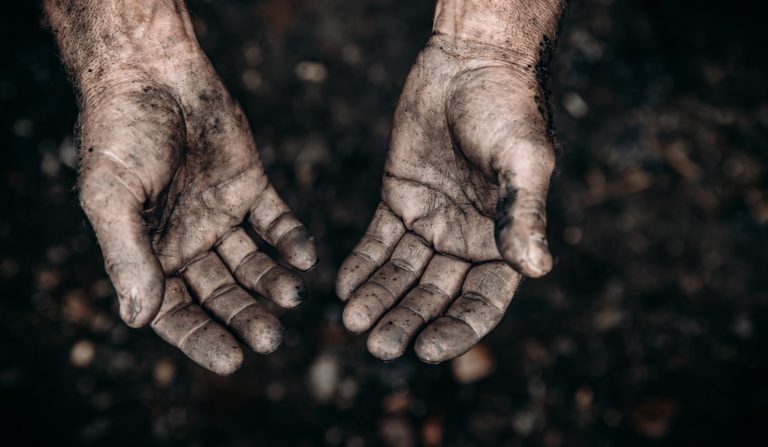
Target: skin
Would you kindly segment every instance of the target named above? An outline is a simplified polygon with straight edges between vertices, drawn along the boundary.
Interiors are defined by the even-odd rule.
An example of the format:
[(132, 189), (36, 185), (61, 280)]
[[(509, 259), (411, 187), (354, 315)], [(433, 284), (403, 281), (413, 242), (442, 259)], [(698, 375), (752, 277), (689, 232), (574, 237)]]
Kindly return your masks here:
[(268, 182), (246, 119), (239, 105), (232, 99), (197, 43), (185, 3), (177, 0), (45, 0), (46, 16), (79, 96), (81, 112), (79, 120), (80, 174), (78, 183), (81, 203), (96, 233), (108, 273), (119, 297), (121, 318), (132, 328), (150, 324), (158, 335), (204, 367), (219, 374), (230, 374), (239, 368), (244, 358), (237, 338), (259, 353), (268, 353), (279, 347), (283, 335), (279, 320), (251, 295), (258, 294), (285, 308), (297, 306), (307, 294), (302, 280), (292, 271), (276, 263), (258, 249), (246, 228), (277, 249), (288, 265), (307, 271), (318, 261), (314, 241)]
[(387, 361), (401, 356), (413, 339), (416, 355), (426, 362), (439, 363), (465, 353), (500, 322), (523, 276), (539, 277), (551, 270), (553, 262), (546, 243), (546, 194), (555, 162), (551, 115), (548, 102), (547, 67), (555, 45), (565, 2), (558, 0), (442, 0), (437, 3), (433, 36), (412, 67), (396, 109), (383, 182), (382, 201), (365, 235), (341, 267), (336, 281), (337, 295), (347, 302), (343, 314), (344, 325), (355, 334), (370, 331), (367, 348), (374, 356)]
[[(243, 355), (236, 337), (260, 353), (277, 349), (283, 333), (279, 321), (251, 296), (247, 289), (287, 308), (297, 305), (307, 292), (299, 277), (258, 250), (246, 227), (277, 248), (287, 263), (303, 271), (317, 262), (313, 241), (267, 180), (243, 112), (227, 92), (196, 41), (185, 4), (180, 0), (45, 0), (46, 14), (80, 98), (79, 143), (81, 151), (80, 200), (102, 246), (106, 267), (119, 297), (121, 317), (133, 328), (148, 324), (163, 338), (203, 366), (222, 375), (239, 368)], [(337, 279), (337, 294), (347, 301), (343, 317), (346, 327), (357, 334), (373, 328), (367, 342), (371, 353), (386, 361), (401, 356), (414, 337), (417, 356), (428, 362), (440, 362), (464, 353), (500, 322), (523, 275), (538, 278), (553, 267), (545, 236), (545, 201), (554, 162), (552, 127), (547, 94), (547, 66), (555, 45), (563, 0), (440, 0), (437, 5), (433, 36), (411, 71), (396, 111), (380, 206), (365, 236), (342, 266)]]

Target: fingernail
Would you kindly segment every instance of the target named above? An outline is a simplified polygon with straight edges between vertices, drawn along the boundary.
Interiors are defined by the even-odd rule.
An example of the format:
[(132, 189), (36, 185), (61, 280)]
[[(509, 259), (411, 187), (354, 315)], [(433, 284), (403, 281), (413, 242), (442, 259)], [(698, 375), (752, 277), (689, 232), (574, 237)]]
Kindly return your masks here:
[(243, 311), (236, 314), (229, 323), (229, 326), (240, 336), (242, 340), (256, 352), (262, 354), (268, 354), (278, 349), (282, 343), (284, 334), (284, 329), (281, 323), (275, 316), (258, 306), (250, 306)]
[(368, 338), (367, 343), (367, 348), (372, 355), (384, 361), (390, 361), (402, 355), (410, 334), (406, 332), (403, 328), (394, 322), (390, 321), (382, 327), (381, 323)]
[(282, 307), (287, 308), (292, 308), (297, 306), (303, 302), (308, 296), (308, 291), (302, 280), (294, 272), (281, 268), (273, 268), (267, 272), (260, 281), (261, 286), (258, 291)]
[(277, 248), (285, 257), (286, 261), (295, 267), (305, 271), (309, 270), (314, 267), (317, 262), (317, 250), (313, 239), (304, 227), (297, 227), (289, 232), (280, 242)]
[(153, 320), (160, 308), (165, 286), (165, 282), (159, 262), (148, 266), (142, 263), (125, 263), (121, 264), (112, 264), (107, 267), (107, 271), (118, 297), (119, 305), (119, 312), (122, 320), (131, 327), (136, 328), (149, 324)]
[(528, 248), (526, 255), (528, 263), (532, 276), (539, 277), (544, 275), (551, 270), (553, 261), (545, 240), (538, 238), (533, 238), (529, 241)]
[(223, 376), (230, 375), (240, 368), (243, 362), (244, 355), (237, 342), (232, 335), (220, 326), (209, 321), (187, 336), (180, 348), (187, 356), (200, 365), (209, 370)]
[(369, 329), (372, 323), (369, 310), (365, 306), (359, 305), (356, 303), (350, 303), (345, 308), (343, 312), (343, 323), (348, 330), (354, 333), (362, 333)]
[(118, 293), (118, 299), (120, 303), (120, 314), (125, 323), (129, 325), (135, 324), (136, 320), (142, 309), (141, 301), (139, 298), (139, 293), (136, 287), (132, 287), (127, 294)]

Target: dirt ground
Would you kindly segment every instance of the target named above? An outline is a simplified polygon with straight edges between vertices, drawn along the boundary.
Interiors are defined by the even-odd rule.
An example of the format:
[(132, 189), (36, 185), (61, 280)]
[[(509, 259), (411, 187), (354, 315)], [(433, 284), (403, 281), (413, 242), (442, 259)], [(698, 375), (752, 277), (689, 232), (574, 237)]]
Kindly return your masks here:
[(429, 35), (433, 2), (369, 0), (191, 0), (199, 38), (224, 81), (245, 108), (273, 183), (319, 240), (321, 263), (307, 277), (312, 296), (301, 308), (283, 315), (287, 339), (281, 350), (268, 356), (248, 355), (243, 369), (230, 378), (218, 378), (191, 363), (147, 329), (133, 331), (121, 324), (95, 239), (76, 201), (72, 130), (77, 112), (74, 97), (35, 2), (3, 2), (0, 37), (6, 49), (0, 74), (0, 400), (2, 436), (19, 436), (18, 445), (348, 446), (682, 446), (767, 445), (765, 423), (768, 412), (768, 125), (766, 3), (644, 0), (581, 0), (572, 3), (552, 70), (560, 159), (549, 202), (551, 245), (557, 259), (554, 271), (543, 279), (525, 282), (499, 327), (464, 359), (436, 366), (422, 364), (412, 354), (386, 365), (365, 352), (365, 338), (348, 334), (340, 325), (341, 307), (332, 290), (335, 270), (363, 232), (379, 198), (380, 179), (394, 105), (408, 69)]

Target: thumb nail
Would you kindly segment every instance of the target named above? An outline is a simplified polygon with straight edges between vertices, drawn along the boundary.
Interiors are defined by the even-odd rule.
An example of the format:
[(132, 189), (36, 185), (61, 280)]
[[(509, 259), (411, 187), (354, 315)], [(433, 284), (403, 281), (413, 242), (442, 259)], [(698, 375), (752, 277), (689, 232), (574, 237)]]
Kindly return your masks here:
[(132, 326), (141, 312), (142, 308), (141, 300), (139, 298), (139, 293), (136, 287), (132, 287), (127, 293), (118, 293), (118, 299), (120, 303), (120, 314), (125, 323)]
[(530, 271), (528, 275), (535, 277), (539, 277), (544, 275), (552, 269), (553, 260), (548, 248), (546, 241), (542, 236), (538, 235), (532, 237), (529, 241), (526, 256)]

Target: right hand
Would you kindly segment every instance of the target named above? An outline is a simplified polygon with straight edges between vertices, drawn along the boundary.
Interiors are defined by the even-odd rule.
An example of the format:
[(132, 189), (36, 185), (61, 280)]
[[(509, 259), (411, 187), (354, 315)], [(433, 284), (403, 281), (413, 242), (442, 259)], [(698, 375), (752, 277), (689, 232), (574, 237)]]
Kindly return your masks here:
[(198, 364), (219, 374), (230, 374), (241, 366), (243, 354), (236, 337), (259, 353), (275, 351), (282, 341), (282, 326), (276, 317), (246, 290), (262, 295), (285, 309), (298, 305), (307, 294), (301, 278), (260, 252), (244, 227), (249, 226), (258, 236), (277, 249), (287, 263), (300, 270), (310, 269), (318, 260), (313, 239), (268, 182), (245, 115), (226, 90), (215, 71), (195, 42), (169, 55), (127, 58), (131, 63), (83, 65), (81, 76), (80, 148), (81, 156), (79, 184), (81, 204), (94, 228), (104, 255), (106, 269), (119, 297), (121, 318), (133, 328), (149, 324), (162, 338), (177, 347)]

